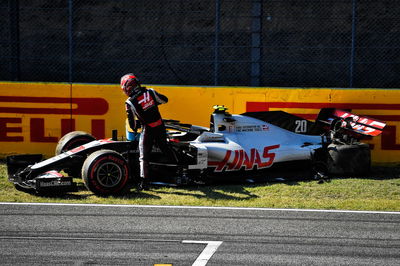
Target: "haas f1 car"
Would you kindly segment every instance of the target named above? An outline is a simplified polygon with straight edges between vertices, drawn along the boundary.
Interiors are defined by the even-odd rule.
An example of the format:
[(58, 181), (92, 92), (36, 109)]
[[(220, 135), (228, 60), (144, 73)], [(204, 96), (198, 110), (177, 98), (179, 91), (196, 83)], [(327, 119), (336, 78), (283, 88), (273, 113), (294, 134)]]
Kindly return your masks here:
[[(192, 184), (209, 182), (221, 178), (248, 177), (252, 175), (261, 175), (266, 176), (277, 169), (288, 172), (298, 173), (298, 168), (307, 168), (312, 177), (319, 177), (364, 174), (369, 171), (371, 163), (370, 149), (368, 144), (359, 142), (363, 139), (380, 135), (386, 124), (373, 118), (355, 115), (348, 111), (328, 108), (321, 109), (315, 122), (281, 111), (249, 112), (238, 115), (230, 114), (224, 106), (215, 106), (212, 114), (209, 128), (181, 123), (175, 120), (164, 120), (168, 133), (169, 142), (176, 156), (178, 163), (171, 163), (171, 158), (166, 158), (157, 147), (153, 147), (150, 168), (154, 183)], [(139, 163), (138, 138), (127, 137), (127, 140), (117, 140), (114, 133), (112, 139), (96, 139), (85, 132), (73, 131), (61, 138), (56, 148), (55, 156), (43, 161), (41, 154), (16, 155), (7, 157), (7, 163), (9, 179), (18, 189), (34, 191), (38, 193), (76, 191), (76, 185), (72, 178), (82, 178), (86, 187), (96, 195), (106, 195), (126, 193), (139, 182)]]

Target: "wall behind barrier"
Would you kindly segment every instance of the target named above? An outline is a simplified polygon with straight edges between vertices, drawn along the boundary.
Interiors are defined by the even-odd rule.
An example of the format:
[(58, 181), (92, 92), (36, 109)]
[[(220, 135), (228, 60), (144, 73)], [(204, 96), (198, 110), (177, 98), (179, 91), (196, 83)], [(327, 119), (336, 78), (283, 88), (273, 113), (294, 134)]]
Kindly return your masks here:
[[(48, 83), (32, 83), (0, 82), (0, 156), (22, 153), (42, 153), (48, 156), (53, 155), (58, 140), (66, 133), (75, 130), (87, 131), (98, 138), (109, 138), (113, 129), (117, 129), (120, 136), (124, 135), (125, 115), (124, 102), (126, 98), (117, 85)], [(321, 107), (328, 107), (352, 109), (354, 113), (371, 116), (389, 123), (382, 135), (371, 140), (373, 161), (379, 163), (400, 163), (400, 137), (397, 132), (400, 128), (400, 90), (394, 89), (338, 89), (316, 88), (261, 88), (239, 87), (203, 87), (163, 86), (157, 85), (152, 87), (169, 97), (169, 104), (159, 106), (164, 118), (178, 119), (182, 122), (205, 126), (209, 126), (209, 120), (213, 105), (226, 105), (231, 113), (240, 113), (251, 111), (283, 110), (308, 119), (315, 119)]]

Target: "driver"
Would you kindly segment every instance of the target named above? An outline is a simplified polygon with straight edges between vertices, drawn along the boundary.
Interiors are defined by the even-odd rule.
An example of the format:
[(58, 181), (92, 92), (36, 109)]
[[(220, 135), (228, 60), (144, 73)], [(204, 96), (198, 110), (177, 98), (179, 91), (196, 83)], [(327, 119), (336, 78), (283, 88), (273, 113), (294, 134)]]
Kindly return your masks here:
[(134, 74), (130, 73), (123, 76), (120, 83), (122, 91), (129, 97), (125, 103), (127, 115), (130, 127), (135, 131), (140, 127), (135, 119), (136, 116), (141, 123), (142, 131), (139, 141), (140, 163), (140, 174), (141, 180), (138, 186), (138, 190), (148, 189), (149, 181), (149, 159), (154, 142), (160, 148), (162, 152), (170, 158), (176, 159), (167, 141), (166, 129), (161, 117), (158, 107), (158, 105), (168, 102), (168, 98), (151, 88), (142, 87), (137, 77)]

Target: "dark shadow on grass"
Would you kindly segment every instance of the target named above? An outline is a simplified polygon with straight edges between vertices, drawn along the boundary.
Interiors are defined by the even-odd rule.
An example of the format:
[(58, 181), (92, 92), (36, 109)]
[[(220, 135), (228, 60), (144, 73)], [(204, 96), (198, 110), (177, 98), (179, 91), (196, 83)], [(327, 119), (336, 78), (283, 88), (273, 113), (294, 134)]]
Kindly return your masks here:
[(221, 180), (214, 181), (210, 184), (203, 184), (189, 185), (181, 186), (177, 187), (175, 191), (167, 192), (169, 191), (157, 191), (157, 193), (164, 194), (171, 194), (185, 196), (190, 196), (195, 198), (200, 199), (225, 200), (236, 200), (241, 201), (246, 200), (250, 200), (259, 197), (251, 192), (247, 189), (259, 185), (242, 179), (230, 180), (228, 181), (223, 179), (219, 179)]
[[(253, 194), (246, 189), (254, 185), (244, 184), (237, 184), (218, 184), (210, 186), (190, 188), (189, 191), (194, 191), (198, 190), (203, 193), (205, 198), (220, 200), (248, 200), (258, 198), (258, 196)], [(235, 196), (230, 194), (237, 194), (240, 196)]]
[(161, 197), (151, 194), (148, 193), (148, 191), (141, 191), (139, 192), (135, 190), (137, 189), (131, 189), (130, 191), (119, 195), (113, 195), (114, 198), (123, 199), (161, 199)]
[[(16, 186), (17, 190), (18, 190), (29, 194), (35, 196), (41, 197), (43, 198), (54, 199), (77, 200), (81, 200), (86, 199), (93, 195), (87, 194), (74, 194), (75, 192), (56, 192), (58, 191), (50, 192), (44, 192), (38, 193), (31, 189), (28, 189), (18, 188)], [(77, 191), (76, 192), (83, 191), (87, 191), (83, 184), (77, 184), (77, 188), (76, 186)]]
[(62, 199), (69, 200), (82, 200), (95, 196), (106, 199), (112, 197), (118, 199), (162, 199), (158, 196), (154, 195), (144, 192), (146, 191), (137, 192), (133, 190), (122, 194), (111, 195), (107, 195), (103, 196), (94, 194), (95, 193), (85, 194), (83, 195), (70, 193), (60, 194), (50, 193), (44, 194), (40, 194), (30, 193), (30, 194), (44, 198)]
[[(352, 176), (339, 176), (328, 178), (316, 178), (308, 173), (291, 172), (283, 174), (279, 172), (267, 173), (261, 175), (257, 174), (244, 178), (232, 180), (224, 179), (219, 180), (207, 185), (185, 186), (178, 187), (178, 191), (169, 192), (165, 191), (157, 191), (157, 193), (164, 194), (170, 194), (194, 197), (200, 199), (204, 198), (218, 200), (240, 200), (240, 201), (258, 198), (258, 196), (249, 192), (247, 188), (270, 186), (276, 184), (284, 184), (288, 186), (296, 186), (300, 185), (300, 182), (318, 182), (318, 184), (328, 183), (332, 180), (339, 179), (350, 179), (355, 178), (362, 179), (381, 180), (396, 179), (400, 178), (400, 167), (386, 166), (373, 166), (369, 174)], [(239, 196), (231, 195), (233, 194), (237, 194)]]
[(395, 165), (397, 166), (373, 166), (371, 169), (371, 174), (366, 177), (366, 178), (376, 180), (396, 179), (400, 178), (400, 165)]
[(88, 198), (93, 195), (79, 195), (70, 193), (60, 194), (54, 194), (49, 193), (45, 194), (34, 194), (43, 198), (54, 199), (61, 200), (59, 199), (70, 200), (83, 200)]
[[(164, 194), (171, 194), (183, 196), (189, 196), (194, 197), (200, 199), (228, 200), (248, 200), (253, 199), (259, 197), (253, 194), (246, 190), (246, 186), (236, 185), (226, 185), (224, 186), (220, 185), (214, 186), (216, 185), (202, 185), (200, 186), (190, 186), (180, 187), (180, 191), (167, 192), (165, 191), (157, 191), (157, 193)], [(239, 196), (231, 195), (232, 194), (239, 194)]]

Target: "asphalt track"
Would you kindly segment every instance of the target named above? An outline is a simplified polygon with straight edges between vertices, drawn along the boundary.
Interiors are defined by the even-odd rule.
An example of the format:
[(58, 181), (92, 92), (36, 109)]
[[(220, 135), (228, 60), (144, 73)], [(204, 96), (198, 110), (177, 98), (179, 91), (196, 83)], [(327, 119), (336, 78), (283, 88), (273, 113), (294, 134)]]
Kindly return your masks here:
[(263, 209), (253, 208), (226, 208), (116, 205), (25, 204), (0, 203), (0, 264), (6, 265), (24, 264), (29, 265), (141, 265), (169, 264), (178, 265), (400, 265), (400, 213), (328, 211)]

